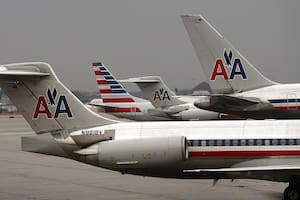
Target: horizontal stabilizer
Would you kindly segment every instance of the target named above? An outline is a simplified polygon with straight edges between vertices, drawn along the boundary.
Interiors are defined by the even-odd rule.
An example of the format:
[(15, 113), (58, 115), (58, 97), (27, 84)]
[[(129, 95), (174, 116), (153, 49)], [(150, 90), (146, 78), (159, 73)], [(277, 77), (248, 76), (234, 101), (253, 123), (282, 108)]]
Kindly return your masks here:
[(24, 77), (34, 77), (49, 76), (50, 74), (45, 72), (41, 72), (40, 69), (33, 65), (27, 64), (29, 65), (23, 65), (25, 66), (21, 67), (18, 65), (0, 66), (0, 77), (1, 79), (6, 78), (8, 78), (12, 76), (14, 77), (14, 81), (17, 76)]
[(143, 77), (138, 77), (132, 78), (121, 80), (119, 80), (119, 82), (123, 82), (136, 83), (157, 83), (161, 82), (161, 78), (157, 76), (147, 76)]

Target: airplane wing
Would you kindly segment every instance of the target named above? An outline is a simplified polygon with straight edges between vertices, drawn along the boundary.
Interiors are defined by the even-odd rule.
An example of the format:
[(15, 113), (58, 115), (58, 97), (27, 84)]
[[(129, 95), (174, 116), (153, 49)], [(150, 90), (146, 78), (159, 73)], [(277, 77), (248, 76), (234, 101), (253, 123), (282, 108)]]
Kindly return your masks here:
[(241, 97), (226, 95), (212, 95), (205, 100), (201, 99), (194, 102), (194, 105), (199, 108), (217, 112), (225, 113), (229, 113), (237, 111), (238, 112), (250, 111), (254, 111), (269, 110), (274, 109), (274, 107), (271, 103), (262, 101), (260, 99), (256, 98)]
[(103, 108), (104, 110), (105, 108), (112, 109), (117, 108), (119, 107), (108, 105), (98, 103), (94, 103), (91, 102), (87, 104), (89, 105)]
[(213, 103), (214, 102), (218, 103), (223, 102), (225, 104), (234, 105), (245, 106), (254, 105), (260, 103), (260, 100), (256, 98), (249, 98), (241, 97), (237, 97), (226, 95), (215, 95), (217, 96), (212, 96)]
[(160, 83), (161, 81), (160, 77), (154, 76), (146, 76), (144, 77), (139, 77), (126, 79), (122, 80), (117, 80), (120, 82), (135, 83)]
[(162, 116), (169, 117), (178, 113), (185, 111), (189, 109), (189, 107), (184, 105), (176, 105), (174, 106), (169, 107), (165, 108), (162, 108), (148, 109), (148, 113), (151, 115), (156, 116)]

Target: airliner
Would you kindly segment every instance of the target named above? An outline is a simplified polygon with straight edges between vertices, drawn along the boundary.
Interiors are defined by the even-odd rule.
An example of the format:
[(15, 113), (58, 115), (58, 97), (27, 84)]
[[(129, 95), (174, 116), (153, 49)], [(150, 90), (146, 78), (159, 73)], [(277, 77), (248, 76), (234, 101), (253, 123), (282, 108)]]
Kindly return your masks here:
[(196, 107), (212, 111), (238, 115), (245, 118), (263, 119), (268, 118), (283, 119), (296, 118), (300, 118), (300, 84), (279, 84), (267, 78), (263, 75), (229, 42), (202, 16), (198, 15), (187, 15), (182, 17), (183, 22), (204, 72), (207, 78), (213, 94), (205, 99), (202, 98), (195, 102)]
[[(175, 120), (206, 120), (223, 118), (229, 115), (220, 115), (219, 113), (203, 110), (196, 107), (191, 103), (200, 98), (199, 97), (187, 96), (175, 96), (175, 93), (168, 88), (161, 79), (162, 78), (153, 76), (149, 77), (135, 78), (124, 80), (117, 80), (104, 64), (102, 62), (92, 63), (101, 98), (102, 99), (94, 99), (88, 104), (102, 108), (102, 111), (112, 114), (118, 117), (131, 119), (138, 121)], [(138, 84), (147, 100), (135, 97), (128, 93), (124, 87), (120, 83), (120, 81), (125, 82), (134, 82)]]
[(118, 80), (121, 82), (125, 82), (136, 83), (142, 92), (144, 97), (151, 102), (154, 107), (154, 109), (149, 110), (156, 115), (163, 116), (169, 116), (175, 119), (186, 120), (208, 120), (225, 118), (229, 118), (229, 115), (226, 115), (197, 108), (194, 104), (194, 102), (202, 98), (206, 98), (206, 96), (200, 96), (176, 95), (163, 81), (160, 76), (147, 76), (143, 77), (139, 77), (131, 78), (123, 80)]
[(9, 97), (32, 128), (37, 134), (50, 133), (56, 141), (71, 159), (99, 167), (121, 172), (123, 174), (132, 174), (144, 176), (191, 179), (254, 179), (284, 182), (289, 182), (288, 186), (284, 191), (284, 200), (300, 199), (300, 120), (274, 120), (184, 121), (146, 122), (122, 122), (104, 117), (93, 112), (84, 106), (57, 77), (50, 64), (39, 62), (24, 63), (6, 64), (0, 66), (0, 86)]

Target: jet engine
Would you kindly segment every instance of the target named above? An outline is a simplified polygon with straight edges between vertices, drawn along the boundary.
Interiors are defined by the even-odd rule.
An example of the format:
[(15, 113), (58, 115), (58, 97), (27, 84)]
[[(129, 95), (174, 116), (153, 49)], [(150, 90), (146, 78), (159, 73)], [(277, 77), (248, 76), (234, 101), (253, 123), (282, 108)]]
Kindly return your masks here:
[(78, 154), (84, 156), (85, 162), (97, 164), (98, 166), (115, 170), (127, 169), (134, 168), (138, 169), (145, 168), (151, 168), (167, 166), (175, 164), (188, 158), (187, 143), (187, 139), (183, 136), (172, 136), (170, 137), (140, 138), (136, 139), (116, 140), (103, 141), (76, 152)]

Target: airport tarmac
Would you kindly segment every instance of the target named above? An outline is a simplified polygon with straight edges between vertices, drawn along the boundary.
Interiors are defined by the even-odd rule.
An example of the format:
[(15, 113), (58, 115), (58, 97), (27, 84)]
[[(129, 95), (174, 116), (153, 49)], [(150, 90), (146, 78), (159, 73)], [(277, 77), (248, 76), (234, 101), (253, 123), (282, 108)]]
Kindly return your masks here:
[(287, 185), (286, 183), (279, 183), (266, 181), (248, 180), (221, 180), (214, 186), (212, 186), (213, 180), (182, 180), (155, 178), (126, 175), (77, 162), (72, 160), (51, 156), (21, 151), (21, 136), (34, 135), (30, 128), (23, 118), (18, 115), (13, 118), (9, 118), (9, 115), (0, 116), (0, 200), (7, 200), (23, 199), (34, 200), (66, 200), (99, 199), (103, 200), (110, 199), (118, 199), (127, 200), (139, 199), (148, 200), (152, 199), (167, 200), (201, 199), (210, 200), (216, 199), (229, 200), (237, 199), (241, 200), (252, 199), (277, 200), (282, 199), (282, 192)]

